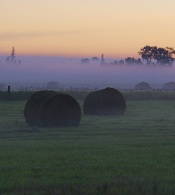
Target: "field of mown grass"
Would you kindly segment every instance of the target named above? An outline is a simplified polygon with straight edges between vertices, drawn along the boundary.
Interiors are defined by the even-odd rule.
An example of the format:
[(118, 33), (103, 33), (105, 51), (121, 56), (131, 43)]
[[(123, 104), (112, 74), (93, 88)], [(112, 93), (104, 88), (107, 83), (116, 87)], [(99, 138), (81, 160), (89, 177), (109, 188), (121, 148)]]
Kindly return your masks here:
[[(124, 96), (126, 100), (175, 100), (175, 91), (165, 91), (161, 90), (157, 91), (153, 90), (140, 91), (136, 90), (133, 90), (129, 91), (121, 91)], [(6, 91), (0, 91), (0, 101), (12, 100), (16, 101), (17, 100), (26, 100), (36, 91), (12, 91), (9, 96)], [(75, 99), (84, 101), (85, 97), (93, 90), (63, 90), (61, 91), (57, 90), (61, 93), (65, 93), (70, 95), (75, 98)]]
[[(127, 109), (124, 116), (117, 117), (97, 116), (83, 116), (79, 127), (61, 128), (32, 128), (27, 126), (23, 116), (23, 112), (26, 100), (20, 101), (0, 101), (0, 194), (100, 194), (175, 194), (175, 100), (143, 100), (138, 101), (134, 100), (127, 100)], [(83, 100), (79, 100), (80, 104), (83, 105)]]

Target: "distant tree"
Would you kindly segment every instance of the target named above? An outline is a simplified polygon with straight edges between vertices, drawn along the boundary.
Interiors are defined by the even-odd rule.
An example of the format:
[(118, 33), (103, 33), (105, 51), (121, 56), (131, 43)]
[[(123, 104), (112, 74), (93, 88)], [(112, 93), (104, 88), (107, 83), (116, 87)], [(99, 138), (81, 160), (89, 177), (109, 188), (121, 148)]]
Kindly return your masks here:
[(15, 51), (14, 46), (12, 49), (11, 58), (14, 59), (15, 57)]
[(11, 55), (6, 58), (6, 62), (11, 62), (16, 63), (15, 49), (13, 46), (12, 49)]
[(82, 64), (88, 64), (89, 63), (89, 59), (87, 58), (83, 58), (81, 61)]
[(163, 48), (159, 48), (156, 46), (146, 46), (142, 48), (140, 48), (142, 49), (138, 52), (142, 59), (143, 60), (147, 63), (145, 64), (152, 64), (154, 60), (155, 62), (156, 60), (157, 65), (172, 65), (172, 64), (174, 60), (173, 55), (175, 54), (175, 50), (174, 49), (169, 47)]
[(138, 53), (139, 53), (140, 56), (141, 54), (141, 58), (145, 61), (146, 61), (147, 64), (150, 64), (151, 62), (152, 57), (153, 59), (153, 47), (149, 46), (146, 46), (142, 48), (141, 49)]
[(119, 60), (118, 64), (120, 65), (124, 65), (125, 64), (124, 60), (120, 59), (122, 60)]
[(142, 62), (140, 58), (139, 57), (136, 61), (136, 64), (140, 64), (141, 66)]
[(119, 64), (117, 60), (115, 60), (109, 64), (113, 65), (118, 65)]
[(128, 57), (126, 58), (125, 59), (125, 63), (128, 64), (134, 64), (135, 60), (134, 58)]
[(165, 64), (172, 65), (172, 64), (174, 60), (173, 55), (175, 54), (175, 50), (172, 48), (166, 47), (166, 49), (162, 48), (158, 48), (157, 51), (157, 53), (155, 53), (155, 57), (154, 58), (158, 61), (156, 62), (160, 65)]
[(99, 58), (97, 57), (92, 57), (91, 60), (94, 61), (99, 61)]
[(141, 59), (136, 59), (133, 57), (128, 57), (126, 58), (125, 59), (125, 63), (129, 65), (136, 64), (142, 64)]
[(115, 65), (117, 65), (119, 63), (116, 59), (113, 63)]

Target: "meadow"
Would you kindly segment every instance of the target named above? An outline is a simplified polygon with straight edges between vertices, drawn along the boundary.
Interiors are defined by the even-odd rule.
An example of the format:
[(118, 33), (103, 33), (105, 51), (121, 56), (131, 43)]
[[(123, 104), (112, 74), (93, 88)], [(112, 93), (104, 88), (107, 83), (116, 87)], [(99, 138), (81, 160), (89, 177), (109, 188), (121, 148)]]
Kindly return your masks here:
[[(11, 94), (11, 100), (5, 101), (5, 98), (0, 100), (0, 194), (95, 194), (163, 194), (175, 194), (175, 99), (174, 92), (151, 92), (123, 92), (126, 99), (127, 109), (124, 116), (117, 117), (111, 116), (86, 116), (82, 114), (81, 124), (77, 127), (45, 128), (32, 128), (27, 125), (23, 116), (23, 112), (27, 97), (32, 92), (25, 96), (20, 95), (15, 99), (17, 92)], [(84, 92), (71, 92), (77, 99), (82, 107), (83, 104), (83, 98), (88, 94)]]

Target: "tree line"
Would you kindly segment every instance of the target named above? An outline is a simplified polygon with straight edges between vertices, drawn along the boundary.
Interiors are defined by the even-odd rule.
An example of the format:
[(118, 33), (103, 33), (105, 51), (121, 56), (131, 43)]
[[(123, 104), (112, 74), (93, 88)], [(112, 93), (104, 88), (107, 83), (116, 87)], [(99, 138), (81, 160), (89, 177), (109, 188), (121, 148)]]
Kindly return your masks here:
[[(175, 59), (174, 57), (175, 53), (175, 50), (171, 47), (161, 48), (163, 47), (152, 46), (146, 45), (138, 51), (138, 54), (142, 57), (137, 59), (136, 59), (133, 57), (128, 57), (124, 59), (116, 60), (110, 63), (110, 64), (117, 65), (125, 65), (123, 64), (130, 65), (143, 65), (162, 66), (172, 66)], [(91, 58), (91, 61), (99, 61), (102, 63), (100, 64), (109, 64), (105, 61), (103, 53), (100, 60), (98, 57), (95, 57)], [(86, 64), (90, 62), (90, 61), (88, 58), (84, 58), (80, 61), (84, 64)]]

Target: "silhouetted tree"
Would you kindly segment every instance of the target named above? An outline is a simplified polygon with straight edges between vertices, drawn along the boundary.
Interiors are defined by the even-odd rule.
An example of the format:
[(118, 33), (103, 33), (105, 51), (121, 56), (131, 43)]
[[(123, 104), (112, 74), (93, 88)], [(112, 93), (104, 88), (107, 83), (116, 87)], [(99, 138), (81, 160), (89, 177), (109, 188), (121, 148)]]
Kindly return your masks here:
[(121, 61), (120, 59), (118, 63), (121, 65), (124, 65), (125, 64), (124, 60), (121, 59)]
[(153, 59), (153, 54), (155, 49), (156, 51), (156, 47), (146, 46), (142, 48), (141, 49), (138, 53), (140, 53), (138, 54), (142, 56), (141, 57), (145, 62), (146, 60), (146, 64), (150, 64), (152, 59)]
[(138, 53), (142, 56), (141, 57), (146, 63), (147, 64), (152, 64), (152, 60), (155, 60), (158, 65), (172, 65), (172, 64), (174, 60), (173, 55), (175, 54), (175, 50), (172, 48), (167, 47), (165, 48), (159, 48), (156, 46), (146, 46), (142, 48), (141, 49)]
[(134, 64), (135, 60), (134, 58), (128, 57), (126, 58), (125, 59), (125, 63), (128, 64)]
[(87, 58), (83, 58), (81, 61), (82, 64), (88, 64), (89, 63), (89, 59)]
[(11, 58), (14, 59), (15, 57), (15, 51), (14, 46), (12, 49)]
[(162, 48), (158, 48), (157, 51), (156, 53), (155, 51), (154, 58), (158, 61), (156, 62), (160, 65), (165, 64), (172, 65), (173, 61), (174, 61), (173, 54), (175, 54), (175, 50), (172, 49), (174, 48), (169, 48), (167, 47), (166, 49)]
[(109, 64), (113, 65), (118, 65), (120, 63), (116, 60), (115, 60)]
[(112, 63), (116, 65), (120, 63), (116, 60)]
[(137, 59), (136, 60), (136, 64), (140, 64), (141, 66), (142, 62), (140, 58), (139, 58)]
[(99, 61), (99, 58), (97, 57), (92, 57), (92, 59), (90, 60), (95, 61)]
[(11, 55), (6, 58), (6, 61), (9, 62), (10, 61), (11, 62), (15, 62), (15, 50), (13, 46), (12, 49)]
[(142, 64), (141, 59), (135, 59), (134, 57), (130, 58), (132, 57), (128, 57), (125, 59), (125, 63), (130, 65), (135, 64)]
[(15, 63), (21, 64), (21, 60), (19, 58), (18, 62), (17, 62), (15, 54), (15, 49), (16, 48), (12, 47), (12, 51), (10, 55), (10, 57), (9, 55), (6, 59), (6, 62), (14, 63), (17, 64)]

